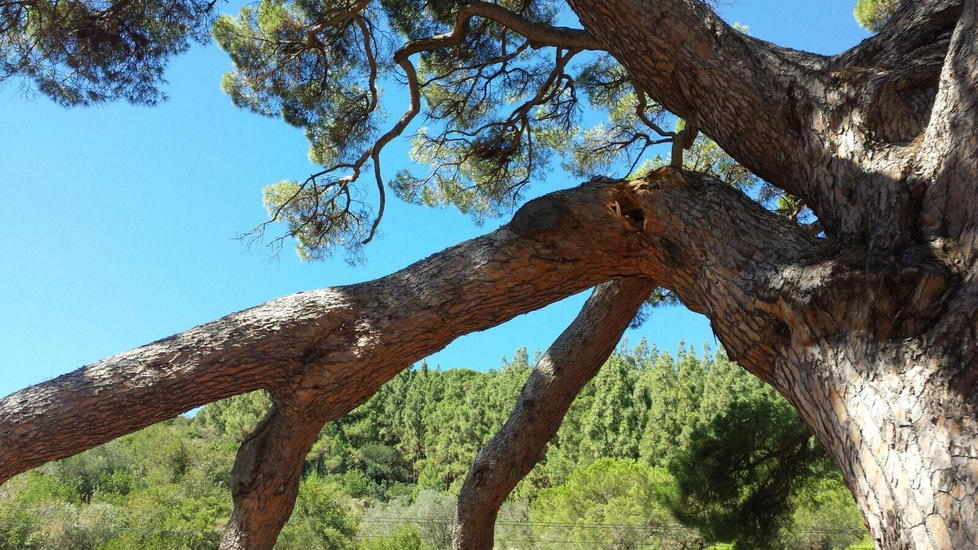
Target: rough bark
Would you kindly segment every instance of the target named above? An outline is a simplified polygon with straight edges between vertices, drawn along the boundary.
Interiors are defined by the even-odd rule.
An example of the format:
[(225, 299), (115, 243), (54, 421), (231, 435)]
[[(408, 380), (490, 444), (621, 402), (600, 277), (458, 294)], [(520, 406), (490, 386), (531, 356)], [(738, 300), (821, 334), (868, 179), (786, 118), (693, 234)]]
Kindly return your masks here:
[(507, 496), (540, 459), (546, 445), (556, 433), (569, 407), (586, 383), (592, 379), (614, 349), (635, 313), (655, 287), (645, 279), (627, 279), (603, 284), (597, 287), (575, 320), (560, 336), (536, 365), (524, 387), (507, 422), (476, 456), (460, 491), (453, 528), (453, 548), (471, 550), (492, 548), (494, 525), (498, 510)]
[[(319, 425), (352, 409), (403, 368), (441, 348), (460, 334), (488, 327), (608, 279), (637, 276), (700, 298), (687, 301), (696, 310), (712, 312), (716, 326), (736, 327), (738, 349), (764, 367), (756, 372), (765, 377), (773, 360), (771, 343), (780, 339), (775, 318), (753, 306), (758, 289), (815, 246), (800, 228), (760, 208), (751, 199), (713, 179), (663, 168), (641, 180), (591, 183), (533, 200), (518, 211), (511, 222), (496, 232), (440, 253), (389, 276), (371, 282), (292, 295), (215, 321), (19, 392), (0, 401), (0, 475), (2, 479), (51, 459), (67, 456), (210, 401), (262, 387), (272, 391), (277, 407), (240, 451), (234, 472), (235, 513), (223, 541), (228, 548), (268, 548), (294, 504), (297, 469)], [(726, 239), (734, 233), (757, 238)], [(262, 510), (272, 501), (279, 510)]]
[[(975, 283), (976, 187), (978, 180), (976, 128), (978, 121), (978, 50), (976, 28), (978, 5), (967, 1), (950, 42), (928, 124), (917, 144), (908, 151), (916, 166), (909, 183), (925, 189), (919, 230), (942, 268), (920, 282), (901, 310), (882, 320), (868, 311), (866, 300), (851, 304), (842, 319), (866, 323), (827, 335), (824, 328), (808, 333), (821, 335), (804, 344), (791, 346), (777, 370), (775, 385), (794, 402), (842, 467), (878, 545), (885, 548), (978, 548), (978, 352), (975, 335), (978, 287)], [(880, 338), (879, 330), (867, 330), (895, 320), (901, 315), (931, 320), (907, 338)], [(940, 297), (919, 299), (929, 292)]]
[[(792, 401), (839, 464), (863, 512), (870, 531), (880, 548), (976, 548), (976, 490), (978, 486), (978, 459), (973, 384), (966, 391), (972, 395), (959, 394), (959, 354), (917, 342), (879, 342), (861, 335), (841, 335), (836, 339), (788, 351), (778, 367), (774, 383)], [(974, 343), (963, 344), (968, 357), (963, 364), (974, 364)]]
[(10, 395), (0, 402), (0, 480), (44, 462), (70, 455), (217, 399), (262, 388), (323, 409), (349, 411), (404, 367), (436, 351), (461, 334), (494, 326), (512, 317), (583, 290), (608, 278), (641, 274), (647, 247), (641, 234), (615, 218), (605, 206), (621, 186), (585, 185), (529, 202), (516, 213), (511, 223), (492, 234), (463, 243), (386, 277), (366, 283), (299, 293), (275, 300), (99, 362)]
[[(716, 314), (714, 322), (736, 328), (736, 341), (761, 366), (757, 374), (768, 377), (767, 367), (773, 360), (771, 342), (777, 341), (779, 326), (771, 315), (756, 308), (754, 295), (794, 261), (815, 249), (812, 241), (799, 227), (766, 211), (740, 193), (711, 178), (664, 169), (638, 181), (610, 183), (590, 183), (573, 190), (553, 194), (526, 204), (502, 230), (529, 238), (512, 245), (521, 252), (520, 258), (465, 272), (464, 280), (484, 282), (491, 276), (524, 278), (519, 265), (529, 259), (547, 260), (525, 270), (525, 278), (546, 278), (550, 289), (559, 284), (554, 271), (565, 267), (570, 277), (587, 277), (566, 284), (592, 284), (596, 277), (639, 276), (651, 281), (641, 285), (667, 286), (702, 299), (687, 304)], [(245, 445), (239, 454), (234, 477), (263, 478), (262, 482), (235, 483), (235, 503), (235, 511), (221, 544), (225, 548), (267, 548), (287, 519), (295, 497), (293, 470), (311, 443), (265, 422), (255, 432), (262, 446), (273, 446), (268, 441), (292, 449), (284, 467), (276, 468), (281, 452), (268, 461)], [(500, 311), (500, 301), (538, 299), (534, 297), (502, 296), (499, 292), (525, 293), (528, 288), (508, 282), (502, 289), (478, 292), (456, 280), (451, 295), (473, 293), (458, 306), (444, 306), (445, 296), (432, 313), (420, 314), (421, 305), (407, 300), (408, 293), (386, 291), (391, 282), (386, 278), (373, 282), (373, 295), (396, 294), (401, 302), (384, 300), (382, 306), (360, 308), (357, 316), (369, 318), (406, 307), (414, 311), (414, 321), (388, 321), (382, 331), (387, 341), (400, 343), (390, 347), (374, 342), (356, 348), (360, 371), (369, 373), (391, 353), (400, 353), (416, 339), (429, 347), (442, 329), (453, 328), (452, 338), (468, 326), (458, 316)], [(308, 382), (323, 376), (311, 366), (291, 383), (274, 391), (301, 400), (302, 425), (313, 426), (342, 415), (372, 395), (380, 383), (373, 385), (366, 379), (347, 379), (340, 385)], [(561, 391), (549, 391), (535, 397), (552, 420), (574, 395)], [(609, 346), (608, 327), (627, 325), (635, 309), (623, 313), (620, 302), (607, 313), (606, 326), (588, 338), (599, 338)], [(387, 369), (384, 382), (411, 362), (434, 351), (427, 346), (416, 356), (397, 355), (401, 362)], [(526, 456), (512, 459), (518, 462), (508, 480), (490, 482), (504, 484), (520, 478), (531, 467)], [(286, 512), (264, 512), (265, 499), (279, 499)], [(520, 422), (544, 430), (556, 428), (542, 417), (539, 424)], [(575, 378), (568, 376), (559, 383), (571, 393)], [(757, 236), (731, 242), (724, 236), (733, 234)], [(543, 259), (540, 250), (523, 250), (542, 240)], [(610, 229), (621, 238), (617, 240), (600, 236)], [(505, 496), (502, 484), (495, 493), (499, 503)], [(412, 275), (419, 293), (424, 280)], [(608, 355), (600, 346), (587, 354)], [(430, 278), (427, 285), (449, 290)], [(585, 245), (572, 242), (588, 233)], [(587, 362), (594, 367), (600, 360), (590, 356)], [(534, 439), (541, 446), (549, 439), (541, 436)], [(592, 306), (586, 314), (601, 316)], [(775, 235), (776, 247), (765, 241)], [(481, 256), (497, 258), (499, 251)], [(430, 270), (431, 277), (445, 269)], [(500, 449), (500, 456), (515, 447)], [(506, 239), (497, 232), (493, 240)], [(441, 260), (438, 254), (427, 262)], [(416, 271), (413, 265), (402, 273)]]

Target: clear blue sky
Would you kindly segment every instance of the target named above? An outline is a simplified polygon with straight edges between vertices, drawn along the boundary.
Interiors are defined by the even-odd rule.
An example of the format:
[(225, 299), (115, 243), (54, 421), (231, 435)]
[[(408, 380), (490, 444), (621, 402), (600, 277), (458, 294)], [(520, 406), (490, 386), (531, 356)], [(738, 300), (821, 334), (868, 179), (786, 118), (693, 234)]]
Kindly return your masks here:
[[(453, 244), (491, 230), (507, 220), (490, 220), (480, 228), (455, 210), (433, 210), (392, 202), (381, 228), (382, 236), (367, 249), (367, 265), (350, 268), (340, 258), (323, 263), (301, 263), (288, 245), (274, 261), (263, 248), (248, 250), (235, 236), (265, 220), (260, 198), (263, 185), (282, 179), (302, 179), (313, 170), (302, 133), (276, 120), (266, 119), (233, 107), (220, 90), (219, 79), (230, 63), (222, 52), (211, 44), (174, 59), (167, 74), (169, 101), (154, 108), (118, 104), (66, 111), (42, 97), (25, 94), (16, 81), (0, 89), (0, 218), (7, 226), (0, 251), (0, 396), (91, 362), (287, 293), (372, 279), (391, 272)], [(728, 21), (747, 24), (752, 35), (780, 44), (821, 53), (838, 53), (867, 36), (852, 20), (853, 0), (742, 1), (721, 6)], [(442, 367), (494, 368), (517, 348), (544, 349), (575, 315), (584, 298), (579, 296), (481, 333), (463, 337), (428, 361)], [(678, 307), (658, 310), (644, 326), (626, 335), (632, 343), (644, 337), (662, 349), (674, 350), (681, 338), (698, 347), (715, 344), (706, 319)], [(535, 195), (576, 183), (558, 176), (532, 190)], [(385, 165), (390, 171), (409, 161), (404, 155), (387, 155)]]

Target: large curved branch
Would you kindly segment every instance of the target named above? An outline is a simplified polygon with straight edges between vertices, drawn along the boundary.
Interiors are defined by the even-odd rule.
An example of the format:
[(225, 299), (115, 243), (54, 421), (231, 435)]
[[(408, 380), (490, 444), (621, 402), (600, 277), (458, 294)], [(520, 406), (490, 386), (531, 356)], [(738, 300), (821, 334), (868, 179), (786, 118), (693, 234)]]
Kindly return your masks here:
[(803, 130), (807, 125), (796, 108), (804, 90), (795, 83), (814, 74), (827, 61), (821, 56), (779, 47), (750, 37), (734, 29), (722, 20), (702, 1), (644, 0), (608, 4), (599, 0), (568, 0), (585, 28), (601, 41), (652, 98), (710, 136), (726, 151), (758, 175), (795, 195), (804, 197), (810, 183), (803, 174), (791, 171), (797, 157), (804, 152), (807, 138)]
[(595, 375), (611, 353), (638, 309), (654, 288), (654, 284), (644, 279), (634, 278), (602, 284), (596, 288), (573, 323), (563, 332), (537, 364), (525, 385), (507, 422), (475, 458), (459, 494), (453, 533), (453, 548), (470, 550), (493, 548), (493, 530), (498, 509), (511, 491), (539, 460), (546, 445), (556, 433), (570, 405), (583, 387)]
[(763, 376), (772, 362), (775, 346), (785, 338), (776, 297), (785, 272), (815, 249), (811, 240), (792, 224), (767, 212), (741, 194), (714, 180), (665, 168), (637, 181), (592, 182), (530, 201), (519, 210), (508, 225), (488, 235), (456, 246), (376, 281), (289, 295), (110, 358), (0, 399), (0, 480), (45, 462), (70, 455), (220, 398), (262, 388), (317, 410), (345, 411), (367, 399), (377, 388), (408, 365), (439, 350), (461, 334), (490, 327), (612, 278), (643, 276), (675, 291), (690, 308), (707, 313), (730, 354)]
[(261, 388), (286, 388), (300, 397), (304, 392), (323, 393), (330, 407), (360, 402), (405, 366), (438, 350), (461, 334), (494, 326), (516, 315), (541, 307), (612, 277), (640, 273), (646, 252), (641, 236), (610, 220), (608, 212), (599, 205), (607, 202), (611, 187), (590, 184), (532, 201), (518, 212), (510, 224), (488, 235), (456, 246), (377, 281), (290, 295), (109, 358), (47, 382), (23, 390), (0, 400), (0, 480), (47, 461), (64, 457), (221, 398)]

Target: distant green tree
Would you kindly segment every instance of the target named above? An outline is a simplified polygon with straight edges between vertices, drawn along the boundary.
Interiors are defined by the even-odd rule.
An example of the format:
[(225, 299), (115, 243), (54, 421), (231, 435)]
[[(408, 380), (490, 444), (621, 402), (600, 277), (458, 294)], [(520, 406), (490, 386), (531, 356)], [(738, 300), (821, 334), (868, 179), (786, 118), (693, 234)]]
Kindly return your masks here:
[(693, 352), (681, 346), (678, 358), (666, 353), (651, 356), (636, 383), (637, 399), (643, 409), (642, 429), (639, 435), (639, 455), (653, 464), (666, 465), (689, 440), (689, 436), (699, 417), (705, 378), (708, 366), (697, 358)]
[(868, 534), (852, 496), (838, 472), (833, 469), (816, 476), (806, 476), (799, 481), (791, 497), (793, 510), (790, 528), (783, 533), (779, 541), (780, 546), (791, 549), (843, 549), (868, 539)]
[(416, 478), (427, 452), (425, 420), (428, 397), (428, 389), (434, 375), (425, 362), (416, 368), (406, 372), (409, 379), (406, 385), (403, 408), (396, 414), (397, 422), (400, 428), (400, 440), (396, 446), (404, 458), (412, 467)]
[(447, 550), (451, 544), (451, 525), (454, 514), (455, 497), (450, 494), (429, 489), (421, 489), (414, 498), (398, 497), (386, 503), (381, 503), (366, 510), (361, 520), (360, 536), (367, 540), (381, 538), (397, 528), (410, 525), (417, 533), (424, 549)]
[(580, 460), (589, 463), (601, 457), (631, 458), (637, 455), (639, 423), (637, 412), (633, 405), (636, 370), (622, 355), (615, 354), (607, 361), (593, 381), (595, 388), (594, 396), (590, 403), (590, 408), (583, 418), (581, 427), (583, 431), (579, 452)]
[(452, 369), (441, 373), (434, 378), (430, 387), (434, 391), (429, 400), (424, 420), (427, 441), (424, 461), (419, 476), (419, 483), (424, 487), (443, 490), (447, 489), (467, 471), (469, 463), (482, 444), (482, 439), (488, 435), (481, 423), (481, 408), (476, 400), (484, 393), (486, 375), (470, 370)]
[(486, 413), (485, 424), (489, 429), (489, 436), (507, 420), (511, 412), (512, 406), (520, 392), (528, 377), (535, 361), (532, 362), (526, 347), (520, 347), (514, 353), (511, 359), (503, 358), (499, 368), (487, 372), (488, 378), (487, 393), (484, 397), (485, 403), (483, 407)]
[(305, 477), (301, 484), (301, 490), (292, 516), (284, 528), (276, 546), (283, 549), (305, 550), (312, 548), (328, 548), (332, 550), (352, 550), (357, 547), (353, 540), (357, 533), (358, 528), (349, 504), (345, 500), (339, 486), (316, 475)]
[(208, 435), (218, 435), (226, 437), (234, 441), (240, 442), (252, 431), (271, 406), (271, 400), (267, 392), (261, 391), (256, 391), (235, 396), (209, 404), (201, 409), (194, 417), (193, 423), (195, 427)]
[(373, 538), (363, 540), (360, 545), (360, 550), (433, 550), (432, 547), (423, 544), (417, 528), (412, 525), (401, 525), (391, 531), (389, 535), (377, 535)]
[(854, 15), (859, 24), (865, 28), (872, 31), (879, 31), (894, 12), (899, 0), (857, 0), (854, 10)]
[(563, 485), (542, 490), (532, 504), (531, 516), (539, 548), (565, 548), (571, 544), (604, 549), (656, 548), (656, 532), (660, 538), (693, 538), (691, 533), (677, 534), (683, 530), (669, 512), (668, 501), (675, 497), (675, 484), (670, 474), (664, 469), (651, 467), (640, 461), (610, 458), (602, 458), (589, 465), (575, 470)]
[(403, 483), (412, 482), (409, 465), (394, 448), (381, 444), (367, 444), (354, 451), (351, 457), (353, 467), (363, 472), (373, 485), (383, 491), (396, 483)]
[(782, 399), (766, 387), (758, 394), (734, 401), (709, 421), (694, 428), (689, 445), (670, 462), (670, 469), (676, 477), (679, 489), (676, 513), (683, 522), (697, 528), (708, 541), (721, 542), (735, 541), (737, 548), (773, 548), (782, 529), (790, 524), (792, 508), (791, 492), (809, 476), (825, 474), (829, 460), (823, 448), (816, 443), (808, 427), (798, 419), (796, 412)]

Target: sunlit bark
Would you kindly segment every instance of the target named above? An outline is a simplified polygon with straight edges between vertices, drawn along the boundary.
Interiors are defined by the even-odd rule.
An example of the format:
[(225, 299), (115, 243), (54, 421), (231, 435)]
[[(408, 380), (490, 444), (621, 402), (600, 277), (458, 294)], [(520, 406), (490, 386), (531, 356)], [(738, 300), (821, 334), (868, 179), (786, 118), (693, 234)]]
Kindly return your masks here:
[(553, 344), (533, 369), (507, 422), (476, 456), (459, 494), (453, 533), (453, 548), (472, 550), (493, 547), (493, 530), (498, 509), (517, 484), (539, 461), (548, 442), (554, 437), (570, 405), (587, 382), (592, 379), (613, 351), (635, 313), (654, 288), (647, 280), (635, 278), (606, 283), (597, 287), (578, 316)]

